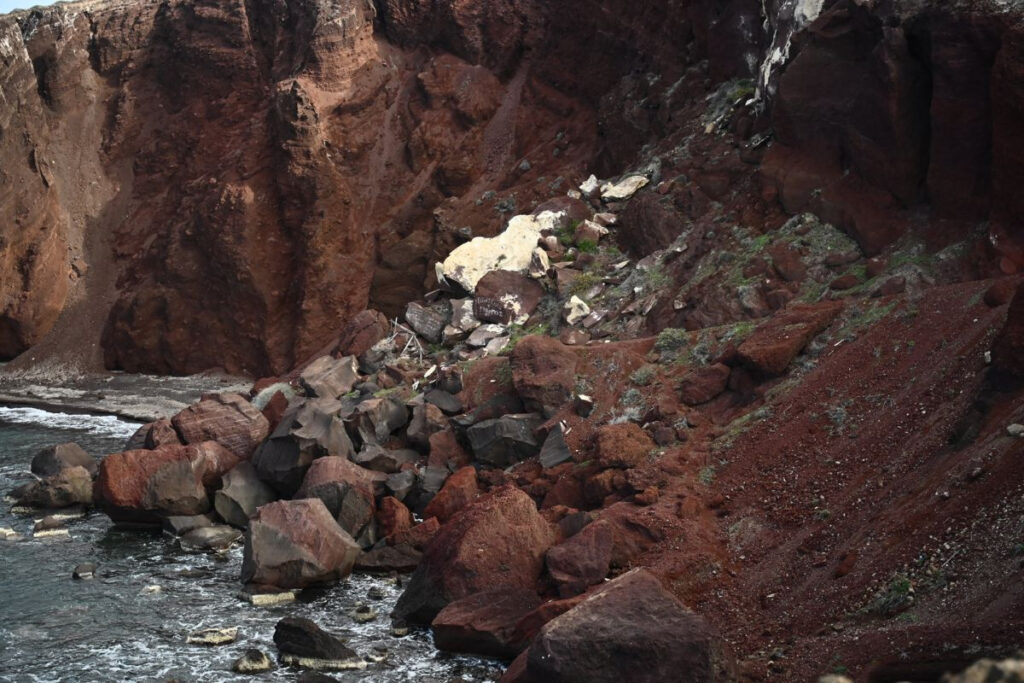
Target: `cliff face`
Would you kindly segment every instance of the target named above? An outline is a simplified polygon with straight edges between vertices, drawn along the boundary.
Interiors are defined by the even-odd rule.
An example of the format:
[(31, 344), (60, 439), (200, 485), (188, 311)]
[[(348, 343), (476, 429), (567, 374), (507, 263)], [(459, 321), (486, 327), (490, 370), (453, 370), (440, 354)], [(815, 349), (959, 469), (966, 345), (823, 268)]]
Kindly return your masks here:
[(280, 373), (315, 352), (353, 314), (370, 305), (392, 315), (432, 286), (431, 264), (470, 234), (494, 234), (510, 216), (574, 186), (591, 171), (610, 176), (668, 146), (684, 105), (724, 79), (762, 77), (768, 113), (747, 118), (745, 137), (774, 127), (776, 139), (765, 158), (766, 200), (793, 212), (812, 208), (848, 230), (871, 252), (898, 236), (921, 206), (974, 225), (987, 219), (1005, 271), (1024, 261), (1011, 239), (1024, 214), (1017, 188), (1024, 172), (1024, 79), (1019, 10), (862, 6), (851, 3), (777, 3), (764, 18), (758, 1), (569, 2), (434, 0), (171, 0), (126, 3), (88, 1), (0, 17), (0, 357), (47, 357), (134, 371), (189, 373), (213, 367), (256, 374)]

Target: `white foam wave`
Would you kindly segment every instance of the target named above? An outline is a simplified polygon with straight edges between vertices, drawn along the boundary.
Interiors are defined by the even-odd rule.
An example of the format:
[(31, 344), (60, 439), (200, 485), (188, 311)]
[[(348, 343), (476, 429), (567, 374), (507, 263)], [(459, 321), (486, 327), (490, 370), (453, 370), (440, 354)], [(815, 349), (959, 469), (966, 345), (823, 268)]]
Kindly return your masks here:
[(24, 406), (0, 406), (0, 421), (12, 424), (39, 425), (52, 429), (71, 430), (88, 433), (95, 436), (126, 439), (136, 432), (140, 423), (126, 421), (115, 416), (72, 413), (53, 412), (37, 408)]

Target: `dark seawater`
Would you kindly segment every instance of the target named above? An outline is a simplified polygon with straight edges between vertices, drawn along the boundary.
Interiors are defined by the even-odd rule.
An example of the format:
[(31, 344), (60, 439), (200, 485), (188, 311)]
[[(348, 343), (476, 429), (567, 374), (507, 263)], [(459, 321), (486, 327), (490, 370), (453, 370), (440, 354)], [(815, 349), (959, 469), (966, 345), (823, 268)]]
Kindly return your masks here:
[[(106, 516), (97, 513), (69, 522), (70, 538), (31, 538), (33, 516), (12, 513), (9, 499), (0, 508), (0, 527), (14, 528), (20, 539), (0, 542), (0, 681), (214, 681), (295, 680), (299, 672), (287, 668), (254, 677), (231, 673), (231, 663), (251, 646), (276, 657), (272, 639), (275, 622), (286, 616), (307, 616), (327, 630), (346, 638), (349, 646), (362, 655), (386, 653), (382, 662), (370, 663), (365, 671), (329, 673), (339, 681), (496, 681), (503, 668), (493, 662), (436, 652), (429, 631), (415, 632), (404, 639), (390, 636), (388, 615), (401, 591), (388, 579), (355, 575), (335, 587), (304, 593), (297, 603), (267, 608), (255, 607), (236, 598), (242, 553), (239, 547), (222, 556), (185, 553), (170, 536), (115, 530)], [(0, 494), (27, 480), (31, 457), (42, 447), (72, 440), (95, 456), (118, 451), (138, 425), (107, 416), (54, 413), (33, 408), (0, 406)], [(193, 629), (239, 627), (239, 640), (231, 645), (213, 648), (184, 644)], [(375, 622), (358, 625), (349, 615), (360, 601), (370, 604), (381, 614)], [(73, 567), (86, 560), (98, 564), (97, 579), (77, 582), (71, 578)], [(387, 596), (379, 601), (368, 600), (367, 591), (376, 585)]]

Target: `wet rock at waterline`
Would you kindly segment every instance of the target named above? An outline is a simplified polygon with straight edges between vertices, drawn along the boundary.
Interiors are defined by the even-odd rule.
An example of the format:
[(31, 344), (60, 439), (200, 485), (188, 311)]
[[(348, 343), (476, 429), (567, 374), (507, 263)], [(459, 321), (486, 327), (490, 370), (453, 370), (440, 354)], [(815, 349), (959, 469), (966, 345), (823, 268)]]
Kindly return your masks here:
[(45, 508), (63, 508), (78, 504), (91, 505), (93, 501), (93, 477), (84, 466), (77, 466), (66, 467), (47, 477), (20, 487), (11, 493), (19, 505)]
[(237, 673), (244, 674), (255, 674), (264, 673), (273, 670), (274, 666), (273, 662), (267, 654), (260, 650), (256, 649), (249, 649), (232, 664), (232, 670)]
[(338, 671), (364, 669), (367, 663), (354, 651), (347, 647), (341, 639), (323, 630), (312, 621), (304, 618), (287, 617), (277, 623), (273, 638), (279, 652), (282, 663), (316, 670)]
[(436, 646), (442, 650), (511, 659), (522, 650), (523, 643), (516, 641), (515, 629), (520, 620), (540, 605), (542, 601), (533, 590), (510, 587), (480, 592), (450, 603), (436, 616), (431, 625)]
[(245, 548), (241, 573), (243, 583), (267, 584), (284, 588), (299, 588), (344, 578), (350, 573), (361, 549), (354, 539), (340, 528), (320, 498), (273, 502), (260, 508), (245, 533)]
[(230, 628), (210, 628), (192, 632), (187, 636), (186, 643), (191, 644), (209, 646), (221, 646), (233, 643), (238, 639), (238, 627), (232, 627)]
[(32, 474), (44, 479), (56, 475), (65, 470), (75, 467), (84, 467), (92, 477), (98, 472), (98, 463), (95, 459), (75, 443), (65, 443), (45, 448), (33, 457), (30, 467)]

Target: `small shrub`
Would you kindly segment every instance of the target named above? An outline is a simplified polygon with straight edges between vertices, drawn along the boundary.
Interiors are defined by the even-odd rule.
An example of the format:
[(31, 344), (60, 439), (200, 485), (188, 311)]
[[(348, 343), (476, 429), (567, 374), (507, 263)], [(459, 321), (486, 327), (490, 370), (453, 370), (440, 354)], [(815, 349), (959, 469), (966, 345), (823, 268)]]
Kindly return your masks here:
[(666, 328), (659, 333), (656, 339), (654, 347), (659, 353), (677, 353), (684, 349), (688, 346), (690, 334), (684, 329), (678, 328)]
[(579, 252), (584, 253), (590, 253), (592, 254), (598, 252), (598, 247), (597, 243), (591, 240), (580, 240), (576, 245)]
[(715, 480), (716, 474), (715, 468), (712, 466), (706, 466), (699, 471), (698, 475), (698, 479), (703, 485), (708, 486), (712, 485)]
[(632, 383), (638, 386), (649, 386), (655, 375), (655, 368), (650, 365), (645, 365), (632, 373), (630, 377)]

